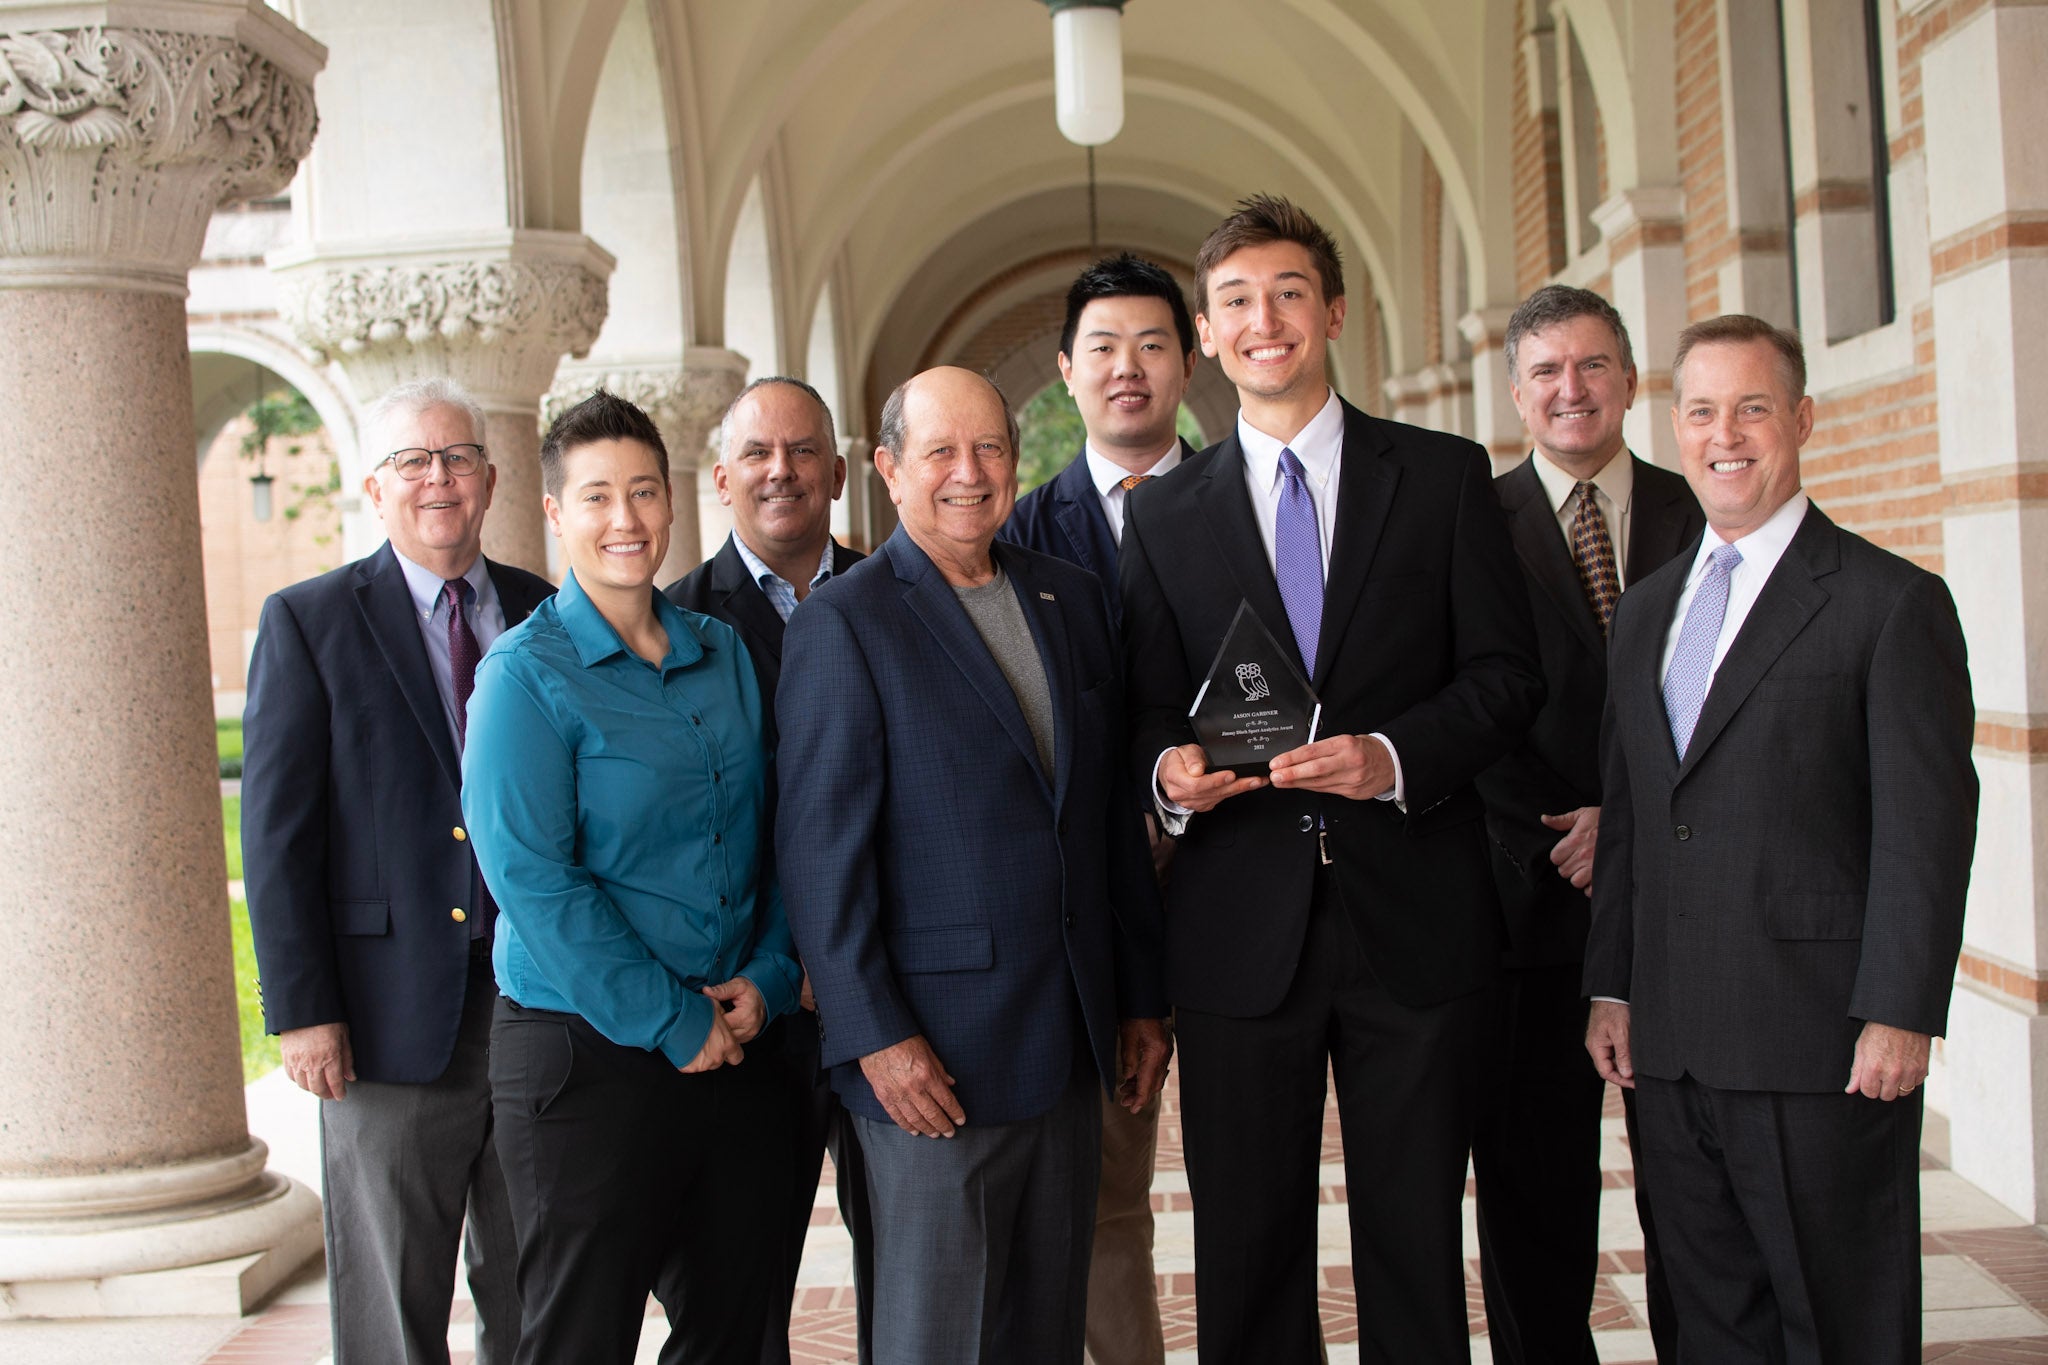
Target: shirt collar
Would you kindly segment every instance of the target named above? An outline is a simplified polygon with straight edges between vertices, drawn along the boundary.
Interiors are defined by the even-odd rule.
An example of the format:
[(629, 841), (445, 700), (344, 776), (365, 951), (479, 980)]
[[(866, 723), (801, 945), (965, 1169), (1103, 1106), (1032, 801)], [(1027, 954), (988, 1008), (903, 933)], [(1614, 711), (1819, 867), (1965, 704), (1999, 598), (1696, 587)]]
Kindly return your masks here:
[(1763, 525), (1736, 541), (1728, 541), (1710, 524), (1706, 528), (1694, 567), (1695, 574), (1719, 546), (1733, 544), (1741, 552), (1744, 565), (1759, 564), (1772, 567), (1783, 556), (1797, 532), (1811, 501), (1803, 490), (1797, 490)]
[(1317, 486), (1326, 485), (1341, 453), (1344, 433), (1344, 416), (1341, 402), (1332, 390), (1325, 404), (1291, 441), (1283, 442), (1251, 426), (1240, 409), (1236, 431), (1247, 465), (1260, 488), (1271, 488), (1278, 481), (1278, 454), (1284, 446), (1293, 452)]
[[(1591, 481), (1618, 511), (1625, 513), (1629, 507), (1633, 488), (1633, 457), (1625, 447), (1615, 454)], [(1577, 477), (1562, 469), (1540, 450), (1535, 450), (1531, 456), (1538, 479), (1554, 512), (1566, 512), (1574, 501)]]
[[(1091, 443), (1085, 443), (1084, 451), (1088, 469), (1098, 495), (1107, 497), (1130, 472), (1101, 455)], [(1177, 435), (1168, 450), (1151, 466), (1142, 473), (1146, 476), (1155, 477), (1169, 472), (1181, 462), (1182, 450), (1180, 439)]]
[[(735, 530), (730, 537), (736, 551), (746, 566), (753, 581), (758, 585), (766, 578), (774, 578), (780, 581), (780, 576), (751, 550)], [(819, 564), (806, 586), (814, 587), (832, 576), (833, 538), (828, 535), (822, 551)]]
[[(424, 617), (431, 616), (441, 599), (447, 581), (410, 559), (393, 546), (393, 554), (401, 567), (417, 611)], [(475, 600), (480, 600), (489, 580), (486, 561), (480, 552), (471, 566), (461, 577), (469, 583)]]
[[(554, 598), (557, 617), (586, 669), (629, 651), (622, 638), (578, 584), (573, 570), (567, 571)], [(662, 665), (663, 671), (691, 664), (703, 656), (708, 642), (691, 617), (650, 586), (656, 611), (669, 638), (669, 649)]]

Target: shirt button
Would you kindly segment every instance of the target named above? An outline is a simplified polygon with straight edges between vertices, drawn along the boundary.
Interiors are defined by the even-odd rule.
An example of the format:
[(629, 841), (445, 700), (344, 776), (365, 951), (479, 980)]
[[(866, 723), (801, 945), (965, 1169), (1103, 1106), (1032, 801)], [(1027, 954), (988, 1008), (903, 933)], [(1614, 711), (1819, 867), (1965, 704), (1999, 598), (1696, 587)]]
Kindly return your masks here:
[(728, 897), (720, 894), (719, 901), (720, 906), (724, 906), (728, 904)]
[(453, 921), (459, 923), (465, 922), (467, 917), (465, 911), (458, 907), (450, 910), (450, 916)]
[(1678, 825), (1674, 831), (1675, 837), (1680, 841), (1685, 841), (1690, 839), (1692, 832), (1688, 826), (1684, 825)]
[(712, 842), (714, 845), (718, 845), (722, 843), (722, 835), (715, 833), (712, 838)]
[(715, 770), (712, 775), (714, 783), (722, 781), (722, 774)]
[(1075, 925), (1076, 919), (1072, 913), (1065, 914), (1064, 922), (1066, 927), (1071, 929)]
[(701, 717), (696, 714), (692, 714), (690, 718), (693, 725), (701, 725)]
[(463, 841), (467, 839), (466, 831), (462, 827), (458, 826), (453, 828), (452, 833), (452, 837), (457, 841)]

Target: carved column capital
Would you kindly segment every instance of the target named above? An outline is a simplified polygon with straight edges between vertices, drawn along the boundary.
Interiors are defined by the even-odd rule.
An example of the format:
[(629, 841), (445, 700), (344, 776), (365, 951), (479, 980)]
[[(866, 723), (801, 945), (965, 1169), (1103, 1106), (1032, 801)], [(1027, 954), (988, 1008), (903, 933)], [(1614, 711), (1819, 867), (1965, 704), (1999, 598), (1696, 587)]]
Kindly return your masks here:
[(645, 409), (660, 430), (676, 468), (697, 468), (714, 427), (744, 385), (749, 361), (734, 351), (717, 348), (690, 347), (681, 362), (621, 363), (591, 362), (565, 366), (542, 404), (543, 424), (551, 423), (559, 414), (600, 387)]
[(275, 253), (270, 262), (281, 286), (281, 310), (297, 338), (317, 359), (339, 362), (359, 398), (366, 400), (408, 379), (433, 373), (460, 381), (490, 407), (531, 410), (547, 389), (562, 356), (587, 354), (605, 320), (612, 257), (581, 234), (505, 230), (434, 242), (372, 243), (353, 248), (321, 246)]
[[(184, 294), (186, 272), (199, 258), (209, 217), (222, 205), (284, 189), (310, 147), (316, 125), (311, 75), (325, 62), (325, 49), (273, 14), (227, 9), (216, 15), (193, 11), (189, 29), (98, 26), (0, 31), (0, 286), (137, 288)], [(114, 7), (85, 6), (88, 17)]]

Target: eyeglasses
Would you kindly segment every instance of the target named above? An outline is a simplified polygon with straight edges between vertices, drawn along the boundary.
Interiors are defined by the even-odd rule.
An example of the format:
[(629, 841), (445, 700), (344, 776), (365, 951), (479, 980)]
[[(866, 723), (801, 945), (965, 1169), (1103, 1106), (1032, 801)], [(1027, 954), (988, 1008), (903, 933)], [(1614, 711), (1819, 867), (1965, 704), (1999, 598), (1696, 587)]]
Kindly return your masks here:
[(435, 450), (420, 448), (406, 448), (391, 453), (380, 464), (391, 464), (400, 477), (408, 481), (419, 481), (427, 476), (436, 457), (440, 458), (448, 474), (455, 477), (466, 477), (474, 474), (486, 464), (486, 449), (480, 444), (462, 443)]

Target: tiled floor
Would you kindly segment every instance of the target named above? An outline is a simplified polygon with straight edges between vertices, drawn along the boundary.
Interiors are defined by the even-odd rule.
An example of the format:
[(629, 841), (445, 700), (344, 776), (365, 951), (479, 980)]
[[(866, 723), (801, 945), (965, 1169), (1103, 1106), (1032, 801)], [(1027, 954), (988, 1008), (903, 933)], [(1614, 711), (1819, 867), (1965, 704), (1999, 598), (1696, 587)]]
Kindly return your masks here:
[[(1922, 1176), (1925, 1362), (2048, 1362), (2048, 1229), (2026, 1224), (1944, 1167), (1939, 1127), (1931, 1127)], [(325, 1282), (317, 1264), (251, 1318), (83, 1323), (0, 1323), (0, 1359), (15, 1365), (96, 1365), (132, 1361), (177, 1365), (322, 1365), (328, 1354)], [(1603, 1152), (1602, 1261), (1592, 1320), (1601, 1361), (1634, 1363), (1654, 1360), (1642, 1306), (1641, 1237), (1633, 1209), (1633, 1182), (1617, 1099), (1611, 1094)], [(821, 1192), (790, 1333), (797, 1365), (830, 1365), (853, 1360), (853, 1310), (848, 1242), (827, 1188)], [(1160, 1297), (1170, 1363), (1195, 1360), (1192, 1218), (1172, 1093), (1163, 1117), (1154, 1198)], [(1342, 1159), (1333, 1106), (1326, 1129), (1323, 1172), (1321, 1312), (1332, 1365), (1357, 1361), (1357, 1308), (1348, 1261)], [(273, 1145), (273, 1164), (317, 1185), (317, 1161), (309, 1132), (310, 1108), (288, 1085), (259, 1083), (250, 1090), (251, 1128)], [(1474, 1362), (1490, 1363), (1467, 1198), (1468, 1299)], [(454, 1365), (471, 1365), (470, 1305), (457, 1301), (450, 1337)], [(653, 1362), (666, 1328), (652, 1305), (638, 1360)]]

